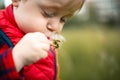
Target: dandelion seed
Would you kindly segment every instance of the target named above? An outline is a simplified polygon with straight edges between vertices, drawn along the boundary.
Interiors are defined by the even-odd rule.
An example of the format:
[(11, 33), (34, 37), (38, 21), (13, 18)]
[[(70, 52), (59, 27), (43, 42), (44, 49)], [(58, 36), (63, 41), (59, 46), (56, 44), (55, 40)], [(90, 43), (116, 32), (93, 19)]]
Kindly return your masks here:
[(63, 43), (64, 42), (66, 41), (64, 37), (62, 35), (58, 34), (54, 35), (52, 38), (53, 42), (52, 46), (56, 48), (59, 48)]

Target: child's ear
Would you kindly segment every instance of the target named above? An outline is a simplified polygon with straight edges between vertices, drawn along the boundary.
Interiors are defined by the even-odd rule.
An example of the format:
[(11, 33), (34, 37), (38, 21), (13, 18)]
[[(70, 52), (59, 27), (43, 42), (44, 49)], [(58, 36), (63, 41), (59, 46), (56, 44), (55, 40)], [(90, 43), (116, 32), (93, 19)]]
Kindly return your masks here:
[(19, 3), (20, 0), (12, 0), (12, 3), (14, 7), (18, 7)]

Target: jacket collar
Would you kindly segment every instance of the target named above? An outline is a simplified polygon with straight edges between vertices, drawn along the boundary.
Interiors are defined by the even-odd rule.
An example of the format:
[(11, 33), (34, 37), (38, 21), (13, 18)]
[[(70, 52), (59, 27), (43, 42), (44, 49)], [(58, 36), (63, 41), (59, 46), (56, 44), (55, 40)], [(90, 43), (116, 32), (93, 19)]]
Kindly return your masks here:
[[(3, 19), (3, 23), (1, 24), (3, 24), (2, 28), (5, 33), (10, 39), (13, 43), (14, 45), (23, 37), (25, 33), (19, 29), (19, 28), (15, 20), (13, 12), (13, 5), (12, 4), (8, 6), (3, 12), (3, 17), (4, 15)], [(4, 18), (5, 18), (5, 19), (4, 20)]]
[(7, 20), (9, 20), (10, 23), (14, 26), (18, 27), (15, 20), (13, 13), (13, 5), (11, 5), (13, 4), (9, 5), (6, 9), (4, 13), (5, 13), (5, 16)]

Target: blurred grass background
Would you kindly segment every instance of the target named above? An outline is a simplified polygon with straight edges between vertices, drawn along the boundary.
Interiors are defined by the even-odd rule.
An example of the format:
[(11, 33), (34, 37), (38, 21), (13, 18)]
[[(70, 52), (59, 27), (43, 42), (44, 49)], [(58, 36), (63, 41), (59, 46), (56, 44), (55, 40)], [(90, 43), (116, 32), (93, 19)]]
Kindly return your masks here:
[[(119, 70), (120, 64), (120, 35), (119, 37), (120, 31), (117, 29), (105, 29), (98, 27), (98, 25), (91, 25), (93, 26), (88, 26), (84, 28), (72, 28), (63, 30), (63, 34), (66, 38), (67, 40), (60, 49), (58, 49), (59, 54), (60, 72), (60, 80), (120, 80), (119, 73), (120, 75), (120, 68)], [(97, 26), (97, 28), (95, 27)]]

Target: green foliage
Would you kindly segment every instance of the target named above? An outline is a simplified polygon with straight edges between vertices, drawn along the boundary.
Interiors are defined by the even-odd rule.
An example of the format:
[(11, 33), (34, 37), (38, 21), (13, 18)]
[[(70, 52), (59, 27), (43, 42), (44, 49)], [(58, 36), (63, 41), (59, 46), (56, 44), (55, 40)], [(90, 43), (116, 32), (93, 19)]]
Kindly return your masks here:
[(119, 34), (120, 34), (119, 30), (102, 29), (98, 28), (91, 27), (89, 28), (83, 28), (73, 29), (67, 30), (66, 28), (63, 32), (64, 37), (65, 36), (67, 40), (64, 44), (62, 48), (58, 49), (59, 54), (60, 72), (60, 80), (120, 80), (119, 73), (120, 75), (120, 68), (119, 70), (120, 64), (120, 48), (120, 38)]
[(5, 8), (4, 4), (4, 0), (0, 0), (0, 9), (4, 9)]

